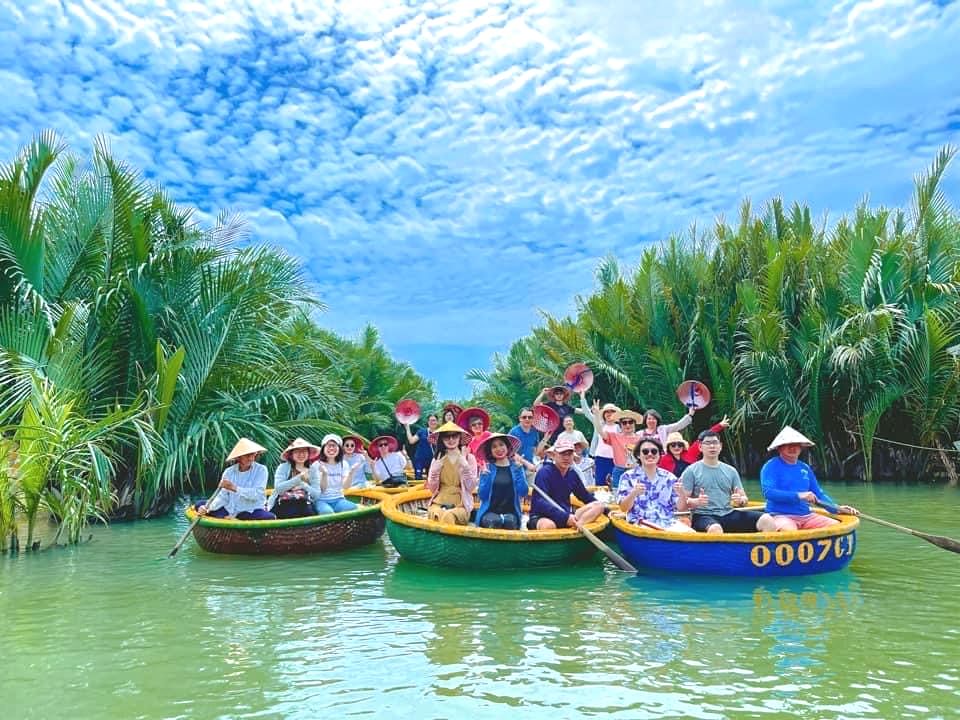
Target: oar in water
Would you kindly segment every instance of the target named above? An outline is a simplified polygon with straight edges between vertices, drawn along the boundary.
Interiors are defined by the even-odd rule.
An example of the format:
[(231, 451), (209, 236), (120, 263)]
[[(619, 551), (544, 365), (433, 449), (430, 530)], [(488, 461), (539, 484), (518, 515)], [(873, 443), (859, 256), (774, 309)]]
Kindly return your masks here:
[[(583, 524), (578, 522), (577, 528), (585, 538), (602, 552), (620, 569), (628, 572), (637, 573), (637, 569), (626, 560), (598, 538), (588, 529)], [(558, 504), (542, 489), (534, 483), (532, 487), (537, 492), (551, 505), (560, 512), (566, 511)]]
[[(944, 536), (926, 533), (903, 526), (878, 518), (860, 512), (858, 516), (862, 518), (889, 528), (915, 536), (946, 550), (956, 553), (960, 553), (960, 542), (951, 538)], [(840, 514), (837, 508), (822, 502), (816, 503), (832, 514)]]
[[(168, 555), (168, 558), (173, 558), (177, 553), (182, 545), (183, 545), (202, 516), (198, 513), (196, 518), (192, 523), (173, 548)], [(207, 501), (205, 505), (208, 508), (219, 494), (219, 487)]]

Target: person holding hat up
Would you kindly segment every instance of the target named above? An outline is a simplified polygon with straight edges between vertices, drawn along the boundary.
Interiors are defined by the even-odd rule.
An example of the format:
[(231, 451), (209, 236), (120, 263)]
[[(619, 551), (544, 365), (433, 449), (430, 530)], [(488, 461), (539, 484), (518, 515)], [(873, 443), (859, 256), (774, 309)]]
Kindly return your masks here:
[(799, 458), (805, 447), (813, 447), (815, 443), (787, 424), (769, 446), (767, 451), (777, 451), (777, 455), (766, 462), (761, 470), (761, 487), (766, 500), (766, 511), (772, 514), (777, 532), (826, 527), (838, 523), (835, 519), (813, 512), (810, 505), (819, 503), (837, 508), (839, 514), (859, 515), (859, 511), (852, 506), (842, 505), (838, 506), (820, 487), (813, 469)]
[(274, 490), (267, 503), (267, 510), (274, 512), (277, 518), (283, 519), (316, 515), (314, 503), (320, 496), (320, 485), (319, 474), (315, 461), (320, 457), (320, 448), (307, 442), (302, 438), (295, 438), (281, 454), (281, 463), (276, 469), (274, 479)]
[(412, 462), (414, 470), (414, 476), (416, 480), (423, 480), (433, 456), (433, 448), (429, 442), (429, 435), (436, 430), (439, 424), (436, 414), (430, 414), (427, 419), (427, 426), (418, 429), (415, 434), (411, 432), (411, 423), (404, 424), (408, 445), (414, 447)]
[(407, 483), (405, 471), (408, 459), (399, 450), (399, 443), (392, 435), (381, 435), (372, 440), (367, 451), (370, 457), (373, 474), (377, 481), (386, 487), (396, 487)]
[(467, 525), (473, 506), (473, 492), (478, 487), (477, 465), (476, 458), (465, 451), (465, 445), (470, 441), (470, 434), (454, 423), (446, 423), (437, 428), (432, 437), (435, 441), (436, 451), (434, 459), (431, 463), (424, 487), (432, 492), (428, 509), (428, 517), (433, 520), (448, 524)]
[(666, 445), (666, 440), (669, 434), (673, 432), (679, 432), (691, 424), (693, 416), (697, 409), (695, 405), (691, 405), (686, 415), (676, 422), (664, 425), (662, 424), (662, 417), (656, 410), (650, 409), (646, 410), (643, 416), (643, 425), (638, 430), (639, 437), (652, 437), (658, 440), (662, 447)]
[(320, 460), (316, 463), (320, 478), (320, 493), (315, 502), (315, 507), (318, 514), (328, 514), (347, 511), (356, 509), (356, 504), (344, 498), (344, 491), (350, 488), (354, 474), (359, 471), (359, 466), (352, 467), (343, 460), (343, 439), (337, 434), (331, 433), (324, 436), (321, 445), (321, 453)]
[(518, 452), (521, 442), (515, 437), (499, 433), (494, 433), (478, 446), (477, 457), (484, 462), (484, 469), (480, 472), (478, 493), (480, 505), (477, 515), (479, 526), (485, 528), (519, 530), (522, 515), (520, 499), (528, 494), (525, 470), (518, 460)]
[(255, 461), (257, 455), (267, 451), (263, 447), (246, 438), (240, 438), (227, 458), (227, 462), (233, 463), (224, 471), (215, 497), (208, 507), (205, 503), (199, 503), (196, 508), (198, 514), (221, 518), (230, 517), (240, 520), (268, 520), (277, 519), (274, 514), (264, 509), (268, 477), (267, 468)]
[[(579, 476), (572, 467), (575, 449), (572, 444), (564, 440), (559, 440), (548, 451), (552, 456), (553, 462), (542, 464), (533, 482), (550, 497), (560, 508), (555, 507), (539, 494), (535, 492), (531, 497), (531, 504), (528, 526), (528, 530), (547, 530), (579, 527), (597, 518), (606, 508), (584, 486)], [(570, 502), (571, 493), (583, 502), (583, 506), (574, 511)]]
[(562, 430), (564, 418), (574, 414), (574, 408), (566, 402), (571, 394), (571, 390), (564, 385), (557, 385), (550, 388), (543, 388), (533, 403), (534, 406), (539, 403), (541, 399), (548, 398), (543, 404), (553, 409), (558, 415), (560, 422), (560, 426), (549, 436), (549, 443), (555, 444), (558, 436)]

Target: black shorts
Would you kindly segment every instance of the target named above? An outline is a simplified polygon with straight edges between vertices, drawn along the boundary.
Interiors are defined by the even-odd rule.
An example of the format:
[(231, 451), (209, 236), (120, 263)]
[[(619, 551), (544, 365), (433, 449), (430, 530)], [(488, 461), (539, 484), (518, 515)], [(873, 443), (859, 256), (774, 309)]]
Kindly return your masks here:
[(545, 516), (535, 515), (531, 514), (528, 519), (527, 526), (527, 530), (537, 530), (537, 523), (540, 518)]
[(751, 510), (734, 510), (724, 515), (718, 516), (702, 514), (692, 514), (692, 527), (699, 532), (705, 532), (710, 525), (719, 524), (725, 533), (748, 533), (757, 531), (757, 523), (763, 513)]

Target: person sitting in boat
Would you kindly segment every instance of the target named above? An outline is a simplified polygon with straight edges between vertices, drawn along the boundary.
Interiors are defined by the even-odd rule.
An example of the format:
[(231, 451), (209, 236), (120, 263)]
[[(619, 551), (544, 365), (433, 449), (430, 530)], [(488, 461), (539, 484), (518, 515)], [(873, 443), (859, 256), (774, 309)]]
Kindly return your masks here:
[(477, 515), (479, 527), (486, 528), (517, 530), (521, 527), (521, 498), (528, 494), (525, 469), (517, 460), (521, 442), (516, 438), (507, 434), (494, 433), (478, 447), (477, 458), (484, 461), (484, 469), (480, 472), (478, 493), (480, 505)]
[[(700, 459), (701, 454), (699, 437), (692, 444), (688, 443), (680, 432), (671, 432), (667, 437), (666, 451), (661, 456), (659, 466), (679, 477), (687, 467)], [(718, 434), (730, 426), (726, 415), (722, 420), (708, 429)]]
[(321, 515), (347, 511), (356, 509), (357, 505), (344, 497), (344, 491), (351, 487), (353, 477), (359, 470), (359, 466), (350, 467), (343, 459), (343, 440), (339, 435), (331, 433), (324, 436), (321, 445), (321, 456), (316, 464), (320, 479), (320, 493), (315, 505), (317, 513)]
[(415, 434), (411, 432), (410, 423), (404, 424), (408, 444), (414, 447), (412, 462), (414, 470), (414, 476), (417, 481), (423, 480), (434, 454), (434, 450), (429, 441), (429, 435), (434, 432), (439, 425), (438, 418), (434, 413), (427, 417), (427, 426), (419, 428)]
[[(621, 412), (620, 408), (612, 403), (607, 403), (600, 407), (598, 400), (593, 408), (588, 406), (584, 392), (580, 392), (580, 407), (579, 411), (593, 422), (595, 429), (598, 421), (602, 432), (594, 431), (592, 452), (594, 463), (594, 476), (598, 485), (604, 486), (612, 484), (612, 475), (614, 467), (614, 459), (613, 450), (609, 443), (603, 440), (601, 432), (614, 433), (621, 431), (619, 427), (612, 419)], [(593, 409), (599, 407), (599, 414)]]
[(367, 458), (364, 452), (364, 443), (362, 438), (356, 435), (348, 435), (343, 437), (343, 460), (347, 462), (351, 469), (358, 467), (352, 478), (351, 488), (361, 488), (366, 487), (368, 475), (372, 475)]
[(658, 440), (661, 446), (665, 446), (668, 435), (673, 432), (679, 432), (691, 424), (693, 416), (697, 409), (695, 406), (690, 406), (687, 414), (677, 421), (666, 425), (662, 424), (662, 417), (656, 410), (650, 409), (646, 410), (643, 416), (643, 425), (638, 430), (639, 437), (652, 437)]
[(543, 399), (547, 400), (543, 403), (553, 409), (557, 414), (560, 421), (560, 426), (552, 433), (548, 439), (549, 443), (555, 444), (560, 432), (562, 432), (562, 425), (565, 417), (574, 415), (574, 408), (566, 402), (571, 394), (571, 390), (564, 385), (558, 385), (550, 388), (543, 388), (540, 393), (534, 401), (533, 405), (538, 404)]
[(686, 468), (681, 476), (682, 488), (686, 505), (692, 511), (692, 526), (696, 531), (714, 534), (754, 532), (758, 531), (767, 532), (774, 530), (773, 518), (767, 513), (742, 509), (748, 501), (739, 473), (734, 467), (719, 460), (722, 444), (718, 433), (709, 429), (702, 432), (699, 437), (703, 458)]
[(267, 510), (272, 512), (280, 519), (311, 516), (316, 514), (314, 503), (320, 496), (320, 483), (318, 469), (314, 463), (320, 457), (320, 448), (301, 438), (295, 438), (281, 454), (281, 463), (276, 469), (274, 479), (274, 489), (267, 503)]
[(386, 487), (394, 487), (407, 484), (406, 472), (407, 458), (399, 450), (399, 442), (391, 435), (382, 435), (373, 439), (369, 445), (367, 452), (371, 459), (371, 466), (373, 474), (378, 483)]
[[(558, 441), (548, 451), (552, 457), (552, 462), (543, 464), (538, 471), (534, 481), (535, 485), (545, 492), (561, 509), (556, 508), (535, 491), (531, 498), (531, 507), (528, 522), (528, 530), (547, 530), (579, 526), (590, 522), (602, 514), (605, 508), (584, 486), (572, 466), (575, 449), (568, 441)], [(583, 502), (583, 506), (574, 511), (571, 506), (570, 499), (571, 493)]]
[(663, 452), (658, 440), (652, 438), (642, 438), (634, 449), (635, 458), (639, 461), (639, 466), (626, 471), (621, 478), (617, 494), (617, 500), (629, 523), (652, 525), (660, 529), (677, 532), (694, 532), (691, 528), (675, 519), (675, 512), (687, 510), (685, 497), (681, 491), (679, 480), (673, 473), (657, 465)]
[(761, 470), (761, 487), (766, 500), (766, 511), (772, 514), (775, 530), (782, 531), (827, 527), (838, 523), (836, 519), (813, 512), (810, 505), (819, 503), (836, 509), (839, 514), (859, 515), (859, 511), (852, 506), (842, 505), (838, 506), (820, 487), (813, 469), (807, 464), (799, 459), (804, 447), (813, 447), (815, 443), (787, 424), (769, 446), (767, 451), (777, 451), (777, 455), (766, 462)]
[(600, 425), (599, 400), (595, 400), (593, 407), (593, 417), (595, 432), (599, 434), (601, 439), (611, 446), (613, 454), (613, 470), (611, 474), (611, 490), (618, 491), (620, 478), (626, 470), (636, 466), (636, 460), (633, 454), (633, 450), (640, 438), (636, 431), (637, 424), (644, 418), (637, 413), (629, 410), (621, 410), (611, 418), (620, 430), (615, 432), (606, 430), (607, 425)]
[(277, 519), (274, 514), (265, 510), (266, 490), (268, 479), (267, 467), (254, 461), (260, 453), (266, 452), (265, 448), (246, 438), (240, 438), (227, 458), (227, 462), (232, 464), (224, 471), (215, 496), (208, 506), (202, 502), (195, 506), (199, 515), (221, 518), (231, 517), (240, 520), (268, 520)]
[[(466, 431), (470, 434), (470, 438), (467, 448), (468, 452), (476, 456), (477, 449), (483, 442), (489, 438), (491, 434), (489, 430), (490, 419), (488, 413), (480, 407), (470, 407), (463, 410), (458, 417), (456, 424)], [(483, 463), (482, 459), (478, 458), (479, 464)]]
[(434, 437), (436, 444), (436, 455), (430, 466), (425, 486), (432, 494), (428, 507), (428, 517), (433, 520), (448, 524), (467, 525), (473, 506), (473, 493), (478, 487), (477, 462), (474, 456), (466, 452), (466, 446), (471, 436), (456, 423), (448, 423), (438, 427)]

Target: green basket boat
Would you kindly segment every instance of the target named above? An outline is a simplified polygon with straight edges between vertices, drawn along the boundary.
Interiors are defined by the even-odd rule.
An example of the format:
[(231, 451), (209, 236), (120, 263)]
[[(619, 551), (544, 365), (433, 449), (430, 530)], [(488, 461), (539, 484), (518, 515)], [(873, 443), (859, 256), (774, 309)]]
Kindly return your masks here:
[[(414, 490), (405, 493), (391, 496), (384, 501), (382, 510), (386, 520), (387, 533), (392, 543), (403, 558), (420, 564), (473, 569), (517, 569), (561, 566), (591, 558), (596, 552), (596, 548), (575, 529), (541, 531), (485, 529), (471, 525), (463, 526), (441, 523), (429, 520), (425, 513), (431, 494), (429, 490)], [(604, 515), (586, 526), (596, 535), (606, 528), (609, 521)]]
[[(356, 547), (373, 543), (383, 534), (385, 521), (380, 509), (385, 495), (373, 489), (346, 491), (345, 497), (361, 505), (355, 510), (331, 514), (280, 520), (244, 521), (203, 517), (193, 528), (193, 534), (199, 546), (208, 552), (253, 555), (275, 555), (321, 553)], [(191, 505), (186, 511), (187, 519), (192, 522), (198, 516)]]

